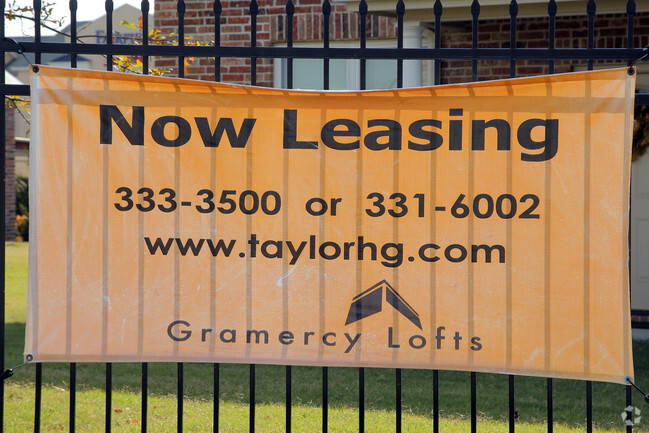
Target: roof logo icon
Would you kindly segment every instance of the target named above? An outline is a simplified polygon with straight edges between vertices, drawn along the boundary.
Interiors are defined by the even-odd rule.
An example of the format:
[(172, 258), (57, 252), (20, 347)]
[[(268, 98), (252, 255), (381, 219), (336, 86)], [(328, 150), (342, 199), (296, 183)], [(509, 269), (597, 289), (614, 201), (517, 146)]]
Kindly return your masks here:
[(354, 297), (351, 304), (345, 324), (347, 325), (363, 319), (382, 311), (383, 301), (383, 293), (385, 290), (385, 301), (420, 329), (422, 329), (421, 322), (418, 314), (392, 286), (384, 280), (382, 280), (365, 291)]

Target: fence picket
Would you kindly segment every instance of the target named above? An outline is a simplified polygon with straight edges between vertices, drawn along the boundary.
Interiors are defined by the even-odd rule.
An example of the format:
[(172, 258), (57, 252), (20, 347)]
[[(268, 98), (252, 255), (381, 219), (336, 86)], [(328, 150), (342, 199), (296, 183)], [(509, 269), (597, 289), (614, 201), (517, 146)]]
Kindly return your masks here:
[(76, 429), (76, 380), (77, 376), (76, 371), (76, 363), (70, 363), (70, 388), (69, 411), (69, 432), (74, 433)]
[(142, 363), (141, 368), (141, 393), (142, 397), (141, 406), (141, 432), (146, 433), (148, 425), (147, 420), (148, 422), (148, 363)]

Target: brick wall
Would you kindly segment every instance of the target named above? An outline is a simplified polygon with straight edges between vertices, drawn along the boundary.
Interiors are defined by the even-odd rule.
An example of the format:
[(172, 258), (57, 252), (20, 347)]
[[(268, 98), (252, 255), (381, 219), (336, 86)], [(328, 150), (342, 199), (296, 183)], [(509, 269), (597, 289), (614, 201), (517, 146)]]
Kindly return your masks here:
[(15, 178), (15, 156), (14, 109), (7, 108), (5, 118), (6, 129), (5, 150), (5, 218), (6, 223), (5, 232), (5, 240), (13, 242), (16, 238), (15, 224), (16, 220), (16, 201)]
[[(221, 30), (221, 46), (250, 46), (250, 30), (249, 1), (222, 1)], [(257, 46), (267, 46), (286, 42), (285, 0), (258, 0), (259, 12), (257, 19)], [(321, 0), (296, 0), (293, 24), (294, 42), (317, 41), (322, 40), (323, 29), (322, 4)], [(209, 42), (214, 40), (214, 16), (211, 1), (190, 1), (186, 1), (185, 26), (186, 35), (191, 35), (193, 41)], [(330, 20), (330, 41), (359, 39), (359, 14), (345, 11), (344, 5), (332, 4)], [(244, 84), (250, 84), (250, 59), (222, 58), (221, 63), (221, 81)], [(167, 34), (177, 31), (177, 18), (176, 0), (155, 0), (154, 26)], [(368, 16), (367, 31), (367, 39), (396, 38), (395, 21), (386, 17)], [(214, 80), (214, 59), (200, 58), (186, 67), (186, 77), (208, 80)], [(272, 59), (257, 59), (257, 84), (263, 86), (272, 86), (273, 81)], [(177, 59), (156, 59), (155, 66), (168, 68), (177, 71)]]
[[(276, 43), (286, 43), (285, 0), (258, 0), (257, 46), (270, 46)], [(223, 11), (221, 18), (222, 46), (246, 46), (250, 44), (250, 19), (248, 15), (249, 1), (231, 1), (222, 1)], [(323, 28), (321, 0), (295, 0), (294, 41), (321, 41)], [(186, 4), (185, 22), (187, 35), (192, 35), (192, 40), (205, 42), (214, 40), (214, 19), (211, 1), (189, 0)], [(617, 48), (626, 46), (627, 19), (625, 14), (597, 15), (595, 22), (595, 39), (597, 47)], [(587, 17), (583, 16), (556, 17), (556, 48), (587, 48)], [(549, 33), (549, 18), (536, 18), (522, 18), (517, 20), (517, 46), (521, 48), (547, 48)], [(344, 5), (333, 3), (330, 21), (330, 40), (359, 40), (359, 15), (354, 12), (346, 12)], [(510, 48), (510, 24), (508, 19), (481, 21), (479, 29), (479, 46), (487, 48)], [(471, 21), (442, 24), (442, 48), (471, 48)], [(250, 59), (223, 58), (221, 62), (221, 81), (248, 84), (250, 80)], [(156, 0), (154, 25), (165, 33), (177, 32), (177, 17), (176, 0)], [(443, 61), (441, 83), (467, 82), (472, 80), (470, 61)], [(371, 39), (396, 38), (395, 19), (368, 15), (367, 37)], [(510, 76), (510, 60), (479, 60), (478, 75), (480, 80), (506, 78)], [(187, 78), (214, 80), (214, 59), (197, 59), (185, 69)], [(635, 47), (649, 46), (649, 13), (637, 13), (635, 20)], [(516, 76), (523, 76), (545, 74), (549, 72), (546, 61), (518, 61), (516, 67)], [(272, 60), (259, 58), (257, 65), (257, 85), (272, 86), (273, 80)], [(570, 72), (586, 63), (583, 61), (555, 61), (555, 73)], [(155, 66), (177, 69), (177, 59), (158, 59)]]
[[(626, 48), (627, 17), (623, 13), (597, 16), (594, 23), (595, 46), (599, 48)], [(556, 39), (555, 48), (587, 48), (587, 17), (557, 17), (555, 35)], [(547, 48), (549, 36), (549, 18), (526, 18), (517, 20), (517, 48)], [(510, 48), (510, 24), (509, 20), (489, 20), (479, 24), (479, 47), (488, 48)], [(442, 30), (443, 37), (442, 46), (452, 48), (470, 48), (472, 39), (471, 23), (467, 22), (448, 24)], [(472, 81), (471, 61), (443, 61), (442, 66), (442, 83), (455, 83)], [(510, 78), (510, 60), (485, 60), (478, 62), (478, 80)], [(640, 13), (635, 16), (634, 25), (634, 47), (639, 48), (649, 45), (649, 13)], [(516, 67), (516, 76), (525, 76), (545, 74), (549, 73), (547, 61), (518, 61)], [(573, 72), (577, 67), (586, 65), (585, 61), (575, 61), (565, 60), (555, 62), (555, 73)]]
[(636, 327), (640, 327), (645, 328), (645, 327), (649, 328), (649, 315), (632, 315), (630, 320), (636, 324), (640, 324), (641, 325)]

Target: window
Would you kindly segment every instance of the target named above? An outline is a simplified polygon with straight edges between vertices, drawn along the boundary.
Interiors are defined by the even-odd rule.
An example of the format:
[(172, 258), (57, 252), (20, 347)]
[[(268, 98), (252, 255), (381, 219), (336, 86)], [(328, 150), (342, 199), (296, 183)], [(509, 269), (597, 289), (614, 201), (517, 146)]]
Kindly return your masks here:
[[(360, 60), (350, 59), (330, 59), (329, 68), (329, 84), (330, 90), (360, 90)], [(320, 59), (303, 59), (295, 58), (293, 62), (293, 89), (323, 90), (324, 74), (323, 70), (324, 61)], [(368, 90), (377, 89), (386, 89), (397, 88), (397, 60), (367, 60), (366, 67), (366, 86)], [(278, 88), (287, 88), (287, 59), (274, 59), (274, 86)], [(391, 39), (383, 41), (368, 41), (368, 47), (394, 47), (397, 43)], [(351, 41), (333, 44), (330, 46), (343, 47), (359, 47), (358, 41)], [(322, 47), (321, 43), (295, 45), (305, 47)]]

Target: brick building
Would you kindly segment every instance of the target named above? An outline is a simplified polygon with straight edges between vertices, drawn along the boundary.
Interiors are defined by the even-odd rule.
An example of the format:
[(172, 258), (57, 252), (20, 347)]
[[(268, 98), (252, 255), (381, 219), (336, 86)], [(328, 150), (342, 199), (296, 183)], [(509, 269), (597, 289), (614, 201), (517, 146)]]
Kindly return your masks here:
[(6, 135), (5, 142), (5, 235), (5, 241), (14, 241), (16, 238), (16, 231), (15, 227), (16, 217), (16, 190), (15, 181), (16, 177), (15, 172), (15, 138), (14, 129), (15, 121), (14, 123), (15, 110), (7, 107), (5, 114)]
[[(627, 48), (627, 14), (606, 14), (597, 17), (594, 22), (595, 38), (595, 48)], [(588, 18), (582, 14), (578, 16), (556, 16), (556, 48), (587, 48), (587, 38)], [(544, 48), (548, 47), (549, 31), (549, 20), (548, 16), (521, 18), (517, 20), (517, 47), (522, 48)], [(481, 22), (479, 46), (487, 48), (510, 48), (510, 19), (495, 19)], [(444, 34), (442, 46), (452, 48), (464, 48), (471, 47), (471, 22), (459, 22), (450, 25), (451, 29)], [(458, 82), (466, 82), (471, 80), (471, 62), (454, 61), (445, 63), (442, 68), (443, 82), (447, 83)], [(510, 68), (509, 61), (480, 61), (478, 71), (479, 79), (497, 79), (510, 77)], [(643, 47), (649, 45), (649, 11), (637, 13), (634, 19), (635, 38), (633, 47)], [(548, 62), (531, 61), (518, 61), (516, 67), (516, 76), (549, 74)], [(557, 60), (555, 64), (554, 73), (563, 73), (586, 69), (586, 62), (577, 60)]]
[[(586, 14), (586, 1), (559, 0), (556, 21), (556, 48), (586, 48), (588, 20)], [(617, 48), (626, 47), (627, 18), (624, 1), (600, 1), (594, 25), (596, 47)], [(442, 29), (442, 48), (470, 48), (472, 39), (470, 0), (448, 0), (443, 2)], [(522, 48), (547, 48), (549, 34), (549, 20), (545, 1), (520, 6), (517, 22), (517, 47)], [(497, 0), (481, 8), (479, 31), (479, 48), (510, 48), (510, 21), (508, 17), (508, 0)], [(339, 0), (331, 3), (330, 34), (331, 46), (357, 47), (360, 39), (358, 1)], [(293, 32), (294, 46), (322, 46), (323, 22), (321, 0), (296, 0)], [(282, 46), (286, 44), (286, 9), (284, 0), (260, 0), (257, 21), (257, 46)], [(432, 47), (434, 42), (434, 18), (432, 14), (432, 2), (409, 1), (404, 19), (404, 47)], [(250, 46), (250, 30), (249, 1), (239, 1), (222, 1), (221, 26), (221, 46)], [(370, 0), (367, 27), (368, 46), (396, 47), (395, 1)], [(185, 32), (193, 41), (210, 42), (214, 40), (214, 14), (212, 1), (186, 0)], [(177, 0), (155, 0), (154, 26), (166, 33), (177, 32)], [(251, 83), (249, 59), (226, 59), (221, 59), (221, 81), (246, 84)], [(433, 84), (432, 68), (429, 62), (405, 61), (404, 84), (413, 86)], [(281, 86), (282, 62), (268, 59), (258, 59), (256, 83), (262, 86)], [(444, 61), (441, 70), (441, 84), (471, 81), (471, 61)], [(649, 5), (638, 2), (634, 23), (635, 34), (634, 47), (649, 46)], [(481, 60), (478, 69), (479, 80), (510, 78), (510, 60)], [(214, 80), (214, 60), (200, 58), (186, 68), (186, 77), (207, 80)], [(518, 61), (516, 67), (516, 76), (545, 74), (549, 72), (547, 62), (531, 61)], [(585, 69), (585, 61), (556, 61), (554, 72), (559, 73)], [(177, 59), (158, 59), (156, 66), (174, 69), (178, 67)], [(300, 67), (295, 67), (296, 80), (300, 83)]]
[[(15, 119), (17, 115), (16, 110), (5, 100), (5, 172), (5, 241), (16, 241), (16, 230), (15, 226), (16, 220), (16, 144)], [(9, 84), (19, 84), (20, 82), (11, 73), (5, 72), (5, 82)]]
[[(223, 1), (221, 19), (221, 46), (249, 46), (251, 41), (249, 7), (250, 1)], [(284, 0), (260, 0), (257, 21), (257, 46), (269, 46), (286, 44), (286, 9)], [(295, 2), (294, 37), (295, 44), (319, 42), (321, 47), (323, 24), (321, 0), (299, 0)], [(186, 1), (185, 31), (194, 41), (209, 42), (214, 40), (214, 22), (213, 1)], [(330, 28), (330, 37), (332, 42), (355, 41), (359, 39), (359, 25), (358, 14), (347, 11), (345, 5), (333, 4), (331, 9)], [(155, 3), (154, 26), (167, 34), (177, 31), (177, 0), (157, 0)], [(250, 59), (221, 59), (221, 79), (225, 82), (250, 84)], [(375, 40), (396, 39), (394, 20), (388, 17), (370, 16), (368, 20), (368, 37)], [(186, 77), (207, 80), (214, 80), (214, 60), (200, 58), (187, 67)], [(263, 86), (273, 86), (275, 82), (274, 65), (270, 59), (259, 59), (257, 65), (257, 84)], [(157, 67), (177, 68), (177, 59), (159, 59), (155, 62)]]

